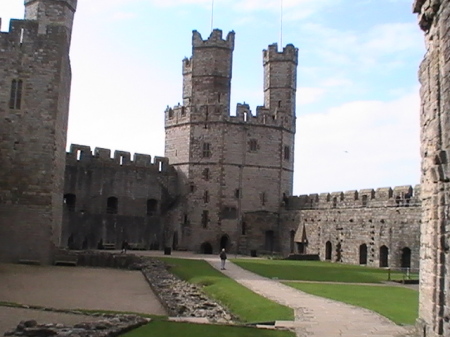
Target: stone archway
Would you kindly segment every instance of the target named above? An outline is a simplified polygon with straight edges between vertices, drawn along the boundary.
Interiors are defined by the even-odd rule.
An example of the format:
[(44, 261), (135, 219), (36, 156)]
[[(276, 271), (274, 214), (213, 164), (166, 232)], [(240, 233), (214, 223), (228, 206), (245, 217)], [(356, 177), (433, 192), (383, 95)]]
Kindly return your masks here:
[(384, 245), (380, 247), (379, 254), (379, 266), (382, 267), (388, 267), (389, 265), (388, 260), (389, 254), (389, 250), (387, 246)]
[(226, 234), (225, 234), (221, 236), (220, 241), (220, 250), (222, 249), (229, 250), (230, 246), (231, 245), (229, 236)]
[(367, 265), (367, 257), (368, 253), (367, 246), (366, 244), (361, 244), (359, 247), (359, 264), (362, 265)]
[(212, 245), (208, 242), (205, 242), (201, 244), (200, 251), (203, 254), (211, 254), (213, 253), (213, 249)]
[(329, 241), (327, 241), (325, 245), (325, 260), (326, 260), (330, 261), (332, 258), (332, 243)]
[(404, 247), (401, 251), (401, 260), (400, 262), (401, 268), (410, 268), (411, 266), (411, 249), (408, 247)]

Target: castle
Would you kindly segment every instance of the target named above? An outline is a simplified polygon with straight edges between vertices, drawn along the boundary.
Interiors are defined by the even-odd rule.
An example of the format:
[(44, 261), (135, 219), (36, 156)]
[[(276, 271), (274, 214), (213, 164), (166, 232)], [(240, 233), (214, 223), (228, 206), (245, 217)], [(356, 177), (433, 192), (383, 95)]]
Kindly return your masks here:
[(448, 27), (450, 20), (449, 0), (415, 0), (414, 11), (420, 15), (419, 26), (425, 31), (428, 51), (420, 70), (422, 86), (422, 139), (423, 174), (421, 185), (316, 194), (294, 197), (292, 192), (294, 153), (296, 73), (299, 50), (289, 44), (280, 51), (275, 43), (263, 51), (264, 83), (264, 103), (253, 113), (247, 104), (238, 104), (235, 115), (230, 111), (230, 91), (235, 33), (231, 31), (224, 39), (220, 30), (214, 30), (206, 40), (195, 30), (192, 37), (192, 57), (183, 61), (183, 103), (165, 110), (165, 158), (116, 151), (111, 159), (111, 150), (74, 145), (65, 153), (71, 77), (69, 54), (72, 26), (78, 0), (25, 0), (25, 20), (11, 20), (9, 32), (0, 33), (0, 112), (2, 124), (0, 146), (3, 161), (0, 170), (0, 261), (51, 263), (58, 248), (80, 249), (118, 248), (125, 239), (136, 249), (181, 249), (214, 254), (221, 248), (244, 254), (314, 255), (323, 260), (383, 267), (421, 267), (420, 327), (422, 336), (449, 336), (448, 289), (448, 150), (449, 59)]

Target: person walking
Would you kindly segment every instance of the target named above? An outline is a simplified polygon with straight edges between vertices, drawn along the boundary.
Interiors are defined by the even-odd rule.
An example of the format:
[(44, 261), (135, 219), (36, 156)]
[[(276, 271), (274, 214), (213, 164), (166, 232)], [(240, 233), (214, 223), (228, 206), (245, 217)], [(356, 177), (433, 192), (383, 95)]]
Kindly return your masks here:
[(219, 255), (221, 262), (221, 270), (225, 270), (225, 264), (227, 257), (226, 253), (225, 248), (223, 248), (220, 253)]

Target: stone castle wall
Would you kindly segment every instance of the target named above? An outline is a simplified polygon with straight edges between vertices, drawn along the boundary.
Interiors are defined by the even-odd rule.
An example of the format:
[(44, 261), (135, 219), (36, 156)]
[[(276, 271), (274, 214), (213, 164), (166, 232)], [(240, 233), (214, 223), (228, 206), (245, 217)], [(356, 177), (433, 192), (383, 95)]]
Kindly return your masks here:
[(60, 244), (62, 212), (61, 200), (63, 191), (65, 151), (71, 76), (69, 56), (70, 38), (73, 18), (76, 7), (76, 0), (49, 1), (26, 1), (25, 20), (12, 20), (8, 32), (0, 32), (0, 140), (0, 152), (3, 156), (0, 172), (0, 261), (34, 260), (44, 263), (50, 262), (53, 250)]
[(433, 337), (440, 336), (450, 336), (450, 294), (448, 290), (450, 286), (449, 256), (450, 246), (449, 234), (450, 188), (449, 156), (450, 146), (450, 28), (450, 0), (415, 0), (413, 7), (414, 12), (418, 14), (420, 28), (425, 32), (425, 42), (427, 51), (419, 70), (419, 79), (421, 83), (421, 114), (422, 196), (423, 218), (421, 232), (421, 270), (418, 326), (421, 336)]
[(166, 215), (173, 206), (177, 199), (177, 173), (169, 163), (167, 158), (157, 157), (152, 158), (148, 155), (140, 154), (135, 154), (132, 161), (129, 152), (115, 151), (113, 159), (109, 149), (96, 148), (92, 154), (90, 147), (78, 145), (72, 145), (67, 157), (65, 176), (64, 201), (63, 245), (74, 249), (89, 248), (97, 248), (100, 242), (106, 245), (121, 248), (121, 242), (125, 240), (134, 247), (145, 249), (162, 249), (164, 245), (165, 234), (163, 230), (166, 224)]

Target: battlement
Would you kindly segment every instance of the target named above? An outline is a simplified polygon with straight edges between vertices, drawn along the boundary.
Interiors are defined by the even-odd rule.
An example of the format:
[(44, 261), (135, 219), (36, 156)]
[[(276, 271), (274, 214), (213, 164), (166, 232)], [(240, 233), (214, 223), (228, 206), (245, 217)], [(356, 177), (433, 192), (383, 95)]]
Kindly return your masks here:
[(69, 152), (66, 153), (66, 164), (69, 165), (85, 164), (114, 166), (131, 167), (148, 168), (150, 172), (171, 172), (175, 169), (169, 163), (169, 158), (156, 156), (152, 160), (151, 155), (135, 153), (132, 160), (130, 152), (116, 150), (113, 157), (111, 157), (111, 150), (103, 148), (95, 148), (93, 153), (91, 147), (77, 144), (71, 144)]
[(201, 35), (198, 31), (194, 30), (192, 37), (192, 44), (193, 48), (209, 48), (213, 47), (218, 48), (224, 48), (234, 50), (235, 35), (234, 31), (229, 32), (225, 40), (222, 37), (222, 30), (214, 29), (206, 40), (203, 40)]
[(324, 209), (355, 208), (397, 207), (421, 206), (420, 193), (420, 185), (416, 185), (413, 189), (410, 185), (398, 186), (393, 188), (389, 187), (375, 189), (362, 189), (358, 191), (354, 190), (343, 192), (342, 191), (327, 193), (313, 194), (287, 197), (284, 202), (287, 209), (292, 210)]
[(68, 33), (65, 27), (56, 25), (46, 26), (45, 34), (41, 34), (39, 31), (39, 24), (37, 21), (33, 21), (20, 19), (10, 19), (9, 30), (6, 32), (0, 32), (0, 45), (2, 50), (7, 53), (20, 53), (33, 55), (33, 57), (39, 57), (39, 55), (44, 53), (47, 57), (50, 53), (55, 55), (66, 50), (63, 46), (68, 37)]
[(182, 74), (184, 75), (188, 74), (192, 72), (192, 58), (187, 58), (187, 57), (183, 59), (182, 64)]
[(286, 61), (291, 61), (297, 65), (298, 63), (298, 48), (296, 48), (291, 44), (286, 45), (281, 52), (278, 51), (278, 47), (277, 42), (268, 46), (269, 49), (263, 50), (263, 63), (264, 65), (269, 62)]
[[(167, 106), (164, 113), (165, 115), (165, 126), (169, 127), (181, 124), (190, 123), (220, 122), (243, 123), (250, 125), (258, 126), (284, 127), (290, 130), (292, 121), (289, 115), (282, 118), (271, 112), (263, 106), (258, 106), (254, 115), (248, 104), (244, 103), (238, 103), (236, 107), (236, 116), (231, 116), (225, 105), (216, 105), (200, 106), (196, 114), (191, 106), (178, 105), (171, 107)], [(205, 116), (201, 111), (208, 109), (208, 121), (205, 120)]]

